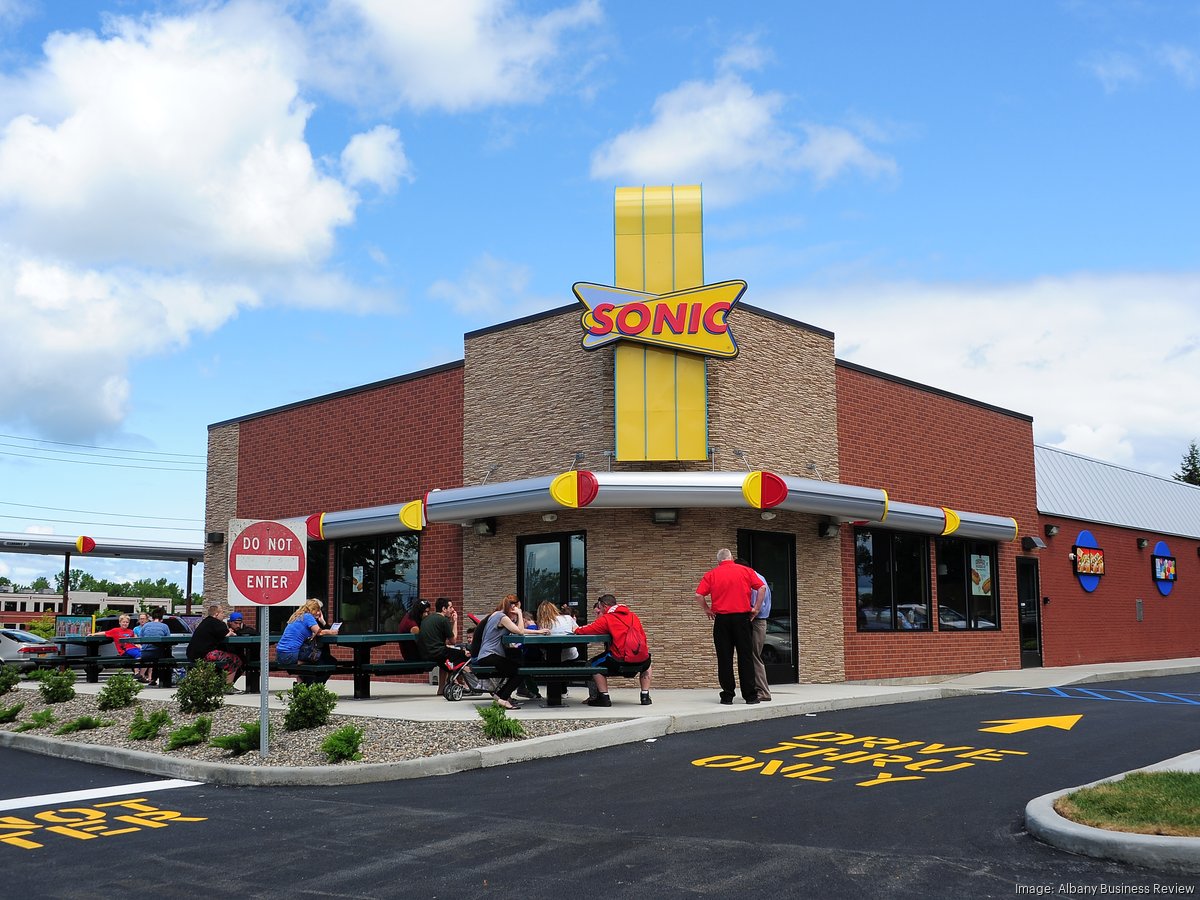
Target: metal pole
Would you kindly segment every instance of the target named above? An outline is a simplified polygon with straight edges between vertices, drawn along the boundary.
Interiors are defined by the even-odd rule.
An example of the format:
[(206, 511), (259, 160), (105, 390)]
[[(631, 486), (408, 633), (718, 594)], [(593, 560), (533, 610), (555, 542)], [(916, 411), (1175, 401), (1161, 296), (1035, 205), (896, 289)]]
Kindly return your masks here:
[(267, 621), (263, 621), (264, 617), (262, 614), (268, 607), (258, 607), (257, 623), (260, 631), (260, 653), (259, 658), (260, 674), (260, 756), (265, 760), (268, 752), (268, 718), (269, 682), (268, 674), (269, 670), (269, 642), (268, 638), (269, 624), (269, 614), (265, 617)]
[(62, 615), (68, 615), (70, 611), (68, 603), (69, 597), (70, 565), (70, 552), (64, 553), (64, 574), (62, 604)]

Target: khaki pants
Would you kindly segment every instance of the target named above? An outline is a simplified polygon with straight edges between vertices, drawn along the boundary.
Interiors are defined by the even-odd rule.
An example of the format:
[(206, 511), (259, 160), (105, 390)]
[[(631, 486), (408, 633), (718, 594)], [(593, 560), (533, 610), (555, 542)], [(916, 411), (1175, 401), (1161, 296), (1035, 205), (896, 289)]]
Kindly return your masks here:
[(767, 619), (763, 618), (755, 618), (752, 622), (752, 642), (755, 685), (758, 697), (764, 701), (771, 698), (764, 665), (762, 661), (762, 651), (765, 640)]

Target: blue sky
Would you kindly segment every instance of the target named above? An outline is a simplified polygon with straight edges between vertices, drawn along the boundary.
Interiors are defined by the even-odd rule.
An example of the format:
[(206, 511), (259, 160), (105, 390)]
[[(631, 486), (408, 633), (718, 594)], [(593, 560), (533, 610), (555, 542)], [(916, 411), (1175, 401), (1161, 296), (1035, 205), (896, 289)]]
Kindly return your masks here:
[[(463, 332), (570, 302), (574, 280), (612, 281), (612, 189), (625, 184), (703, 184), (707, 280), (746, 279), (746, 301), (836, 332), (838, 357), (1034, 416), (1037, 441), (1160, 475), (1171, 475), (1200, 429), (1200, 177), (1200, 3), (1169, 2), (799, 3), (455, 2), (51, 2), (0, 0), (0, 532), (200, 542), (208, 424), (460, 358)], [(183, 577), (181, 565), (92, 560), (81, 565), (101, 578)], [(0, 573), (23, 583), (59, 570), (54, 558), (0, 555)]]

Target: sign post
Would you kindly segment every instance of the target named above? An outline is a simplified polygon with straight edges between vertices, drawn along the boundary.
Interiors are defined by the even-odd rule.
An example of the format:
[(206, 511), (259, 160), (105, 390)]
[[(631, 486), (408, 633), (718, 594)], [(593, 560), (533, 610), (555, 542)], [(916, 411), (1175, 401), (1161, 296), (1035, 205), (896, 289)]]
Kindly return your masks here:
[[(261, 608), (275, 606), (298, 606), (304, 603), (306, 592), (307, 535), (305, 521), (286, 522), (234, 519), (229, 522), (227, 595), (229, 606), (253, 606)], [(260, 670), (260, 756), (266, 758), (268, 745), (269, 657), (269, 625), (259, 616), (260, 643), (259, 648)]]

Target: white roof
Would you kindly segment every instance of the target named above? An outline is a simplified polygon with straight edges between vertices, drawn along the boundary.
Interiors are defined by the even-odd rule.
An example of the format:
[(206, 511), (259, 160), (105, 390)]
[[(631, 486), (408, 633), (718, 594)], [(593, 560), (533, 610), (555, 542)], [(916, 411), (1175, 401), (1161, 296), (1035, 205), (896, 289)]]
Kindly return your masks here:
[(1037, 503), (1039, 513), (1048, 516), (1057, 516), (1144, 530), (1148, 532), (1200, 539), (1200, 487), (1172, 479), (1135, 471), (1046, 446), (1034, 445)]

